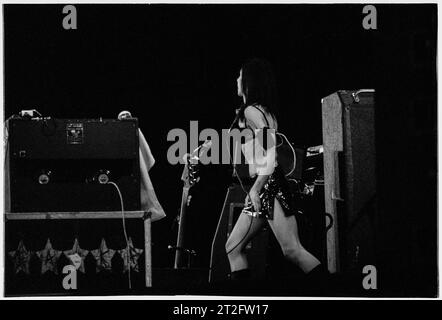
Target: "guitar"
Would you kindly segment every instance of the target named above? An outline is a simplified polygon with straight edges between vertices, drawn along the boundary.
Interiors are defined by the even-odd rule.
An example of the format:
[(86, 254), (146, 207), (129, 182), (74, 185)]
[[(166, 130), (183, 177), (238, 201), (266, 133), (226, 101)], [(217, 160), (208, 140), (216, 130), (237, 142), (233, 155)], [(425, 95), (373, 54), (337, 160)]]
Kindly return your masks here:
[(282, 169), (285, 176), (289, 178), (294, 174), (296, 167), (296, 153), (294, 148), (292, 144), (285, 135), (279, 132), (276, 132), (276, 154), (278, 164)]
[[(284, 134), (280, 132), (276, 132), (276, 159), (278, 164), (281, 168), (284, 174), (287, 178), (291, 177), (295, 171), (296, 167), (296, 153), (294, 148), (292, 144)], [(266, 128), (269, 128), (269, 122), (266, 115), (263, 110), (253, 103), (253, 106), (261, 113), (267, 124)], [(240, 109), (237, 109), (237, 119), (239, 119)]]
[(206, 141), (205, 143), (193, 151), (192, 154), (186, 154), (184, 157), (185, 164), (181, 178), (183, 182), (182, 198), (181, 201), (180, 212), (178, 220), (179, 225), (177, 239), (175, 248), (176, 252), (175, 251), (174, 269), (178, 269), (182, 267), (185, 254), (186, 252), (189, 256), (188, 265), (190, 268), (190, 255), (194, 254), (194, 252), (183, 247), (184, 241), (184, 237), (186, 226), (186, 209), (190, 204), (191, 196), (189, 193), (191, 188), (198, 182), (200, 178), (198, 175), (198, 165), (197, 161), (200, 159), (196, 155), (201, 148), (203, 153), (206, 148), (210, 147), (211, 143), (210, 141)]

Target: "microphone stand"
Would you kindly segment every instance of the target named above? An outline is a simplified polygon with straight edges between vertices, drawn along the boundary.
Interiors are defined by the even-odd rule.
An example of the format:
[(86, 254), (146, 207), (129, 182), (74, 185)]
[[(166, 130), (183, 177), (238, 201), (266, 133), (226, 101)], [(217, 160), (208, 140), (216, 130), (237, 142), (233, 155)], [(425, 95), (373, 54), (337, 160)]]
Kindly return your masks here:
[(182, 251), (186, 253), (188, 257), (188, 267), (186, 268), (190, 269), (191, 267), (191, 262), (192, 256), (196, 256), (197, 254), (195, 250), (189, 249), (182, 247), (180, 247), (169, 245), (168, 248), (170, 250), (178, 251)]
[[(242, 107), (235, 109), (236, 113), (236, 115), (229, 128), (228, 132), (230, 135), (230, 133), (235, 125), (238, 121), (240, 117)], [(232, 177), (236, 177), (235, 176), (239, 179), (240, 179), (236, 169), (236, 164), (233, 158), (231, 157), (232, 166), (233, 168)], [(235, 151), (236, 149), (236, 145), (234, 149)], [(230, 151), (229, 149), (229, 154), (231, 155)]]

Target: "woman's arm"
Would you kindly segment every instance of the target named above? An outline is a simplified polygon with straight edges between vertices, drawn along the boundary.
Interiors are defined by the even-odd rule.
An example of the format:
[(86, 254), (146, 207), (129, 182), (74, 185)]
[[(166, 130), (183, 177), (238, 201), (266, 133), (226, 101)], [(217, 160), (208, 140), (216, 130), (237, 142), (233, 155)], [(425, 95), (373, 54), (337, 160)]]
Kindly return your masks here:
[(261, 209), (261, 200), (259, 196), (259, 194), (262, 188), (267, 181), (269, 175), (258, 175), (256, 180), (254, 184), (250, 190), (248, 195), (246, 199), (246, 203), (251, 202), (255, 210), (255, 211), (259, 212)]

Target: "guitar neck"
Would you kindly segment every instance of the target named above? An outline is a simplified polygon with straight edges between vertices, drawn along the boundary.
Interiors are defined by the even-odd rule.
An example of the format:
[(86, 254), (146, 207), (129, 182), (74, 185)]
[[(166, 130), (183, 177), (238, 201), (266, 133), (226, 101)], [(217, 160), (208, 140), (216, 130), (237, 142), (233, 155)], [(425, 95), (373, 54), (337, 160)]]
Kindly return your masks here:
[(179, 225), (177, 238), (176, 247), (174, 267), (176, 269), (182, 266), (183, 264), (183, 258), (184, 256), (182, 250), (184, 242), (184, 233), (186, 221), (186, 210), (188, 201), (189, 191), (190, 188), (185, 186), (186, 187), (183, 187), (181, 203), (179, 219)]

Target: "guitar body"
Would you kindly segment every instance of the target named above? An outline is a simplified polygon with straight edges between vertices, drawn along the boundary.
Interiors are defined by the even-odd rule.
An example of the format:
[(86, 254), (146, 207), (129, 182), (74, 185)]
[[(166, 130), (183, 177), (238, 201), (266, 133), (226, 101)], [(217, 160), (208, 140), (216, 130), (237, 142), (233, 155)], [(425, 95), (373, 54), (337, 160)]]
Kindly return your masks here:
[(296, 166), (296, 153), (294, 148), (290, 142), (283, 133), (276, 133), (277, 138), (276, 151), (276, 155), (278, 164), (282, 169), (286, 177), (290, 176), (294, 173)]
[[(294, 173), (296, 166), (296, 153), (294, 148), (290, 142), (285, 135), (279, 132), (276, 132), (276, 156), (278, 164), (282, 169), (286, 177), (290, 177)], [(264, 129), (269, 128), (269, 122), (265, 113), (256, 104), (252, 104), (258, 111), (262, 113), (267, 125)]]

